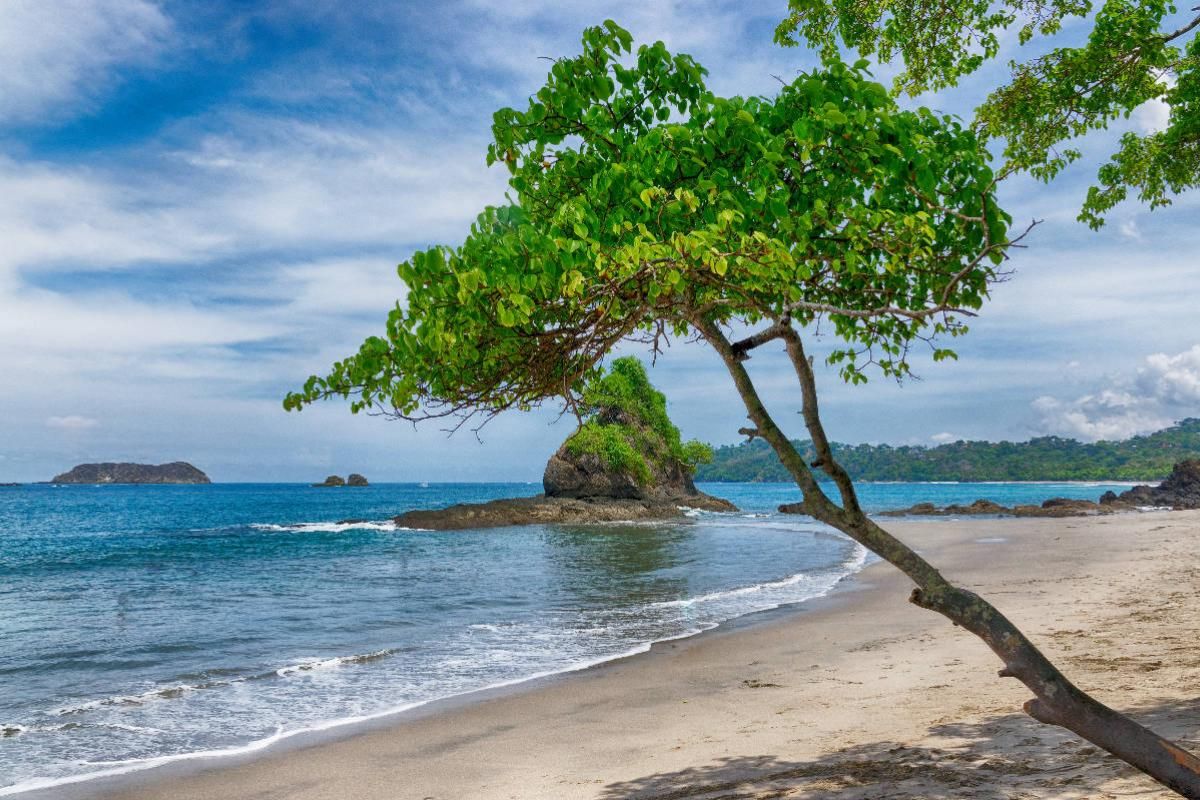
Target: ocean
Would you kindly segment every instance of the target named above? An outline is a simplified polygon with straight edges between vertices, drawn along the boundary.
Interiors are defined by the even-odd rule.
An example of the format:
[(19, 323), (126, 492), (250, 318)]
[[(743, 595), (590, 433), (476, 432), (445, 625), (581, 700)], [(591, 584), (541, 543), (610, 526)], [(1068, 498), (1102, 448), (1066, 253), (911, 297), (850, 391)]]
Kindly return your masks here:
[[(384, 484), (361, 488), (314, 488), (306, 485), (218, 484), (203, 486), (29, 486), (0, 489), (0, 795), (125, 772), (200, 755), (249, 752), (290, 736), (368, 719), (476, 690), (569, 671), (648, 649), (651, 643), (695, 634), (740, 616), (821, 596), (871, 559), (859, 545), (811, 520), (777, 514), (776, 505), (800, 499), (796, 488), (780, 484), (708, 484), (700, 488), (738, 503), (740, 514), (699, 513), (671, 522), (440, 532), (397, 529), (388, 518), (404, 510), (533, 494), (541, 487), (525, 483)], [(1110, 484), (864, 484), (860, 490), (867, 510), (990, 499), (1009, 505), (1060, 496), (1097, 499)]]

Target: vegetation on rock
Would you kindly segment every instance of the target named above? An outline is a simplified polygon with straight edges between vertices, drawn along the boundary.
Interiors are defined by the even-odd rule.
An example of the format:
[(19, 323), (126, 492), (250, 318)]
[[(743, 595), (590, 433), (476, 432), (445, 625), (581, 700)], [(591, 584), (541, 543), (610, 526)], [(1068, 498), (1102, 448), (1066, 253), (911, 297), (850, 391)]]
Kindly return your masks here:
[(699, 464), (710, 462), (714, 454), (709, 446), (696, 440), (683, 442), (679, 430), (668, 417), (666, 397), (652, 386), (641, 361), (633, 357), (622, 357), (613, 361), (608, 371), (594, 377), (585, 385), (578, 408), (585, 417), (578, 431), (568, 439), (564, 446), (573, 455), (597, 455), (608, 469), (633, 475), (642, 485), (649, 481), (653, 472), (652, 466), (665, 467), (671, 462), (678, 462), (691, 474)]
[[(870, 481), (1157, 481), (1167, 476), (1177, 461), (1200, 457), (1200, 419), (1192, 418), (1160, 431), (1126, 440), (1086, 443), (1054, 436), (1040, 437), (1024, 442), (959, 441), (932, 447), (830, 443), (834, 454), (855, 480)], [(712, 462), (698, 469), (695, 479), (703, 481), (783, 482), (791, 479), (769, 446), (759, 440), (716, 448)], [(793, 445), (810, 461), (816, 456), (811, 442), (793, 441)]]

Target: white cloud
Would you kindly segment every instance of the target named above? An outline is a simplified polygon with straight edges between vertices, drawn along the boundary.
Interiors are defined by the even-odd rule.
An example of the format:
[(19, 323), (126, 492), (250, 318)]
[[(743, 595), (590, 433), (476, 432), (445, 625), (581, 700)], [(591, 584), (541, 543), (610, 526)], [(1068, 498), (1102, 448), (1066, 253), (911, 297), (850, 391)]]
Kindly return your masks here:
[(1136, 382), (1138, 389), (1146, 395), (1158, 398), (1166, 404), (1184, 406), (1200, 406), (1200, 343), (1190, 349), (1174, 356), (1161, 353), (1147, 357), (1147, 366), (1139, 371)]
[(162, 48), (172, 25), (155, 4), (145, 0), (6, 0), (0, 19), (0, 120), (25, 121), (62, 111), (67, 106), (77, 110), (88, 103), (106, 83), (107, 72), (116, 65), (129, 62), (146, 63)]
[[(1159, 97), (1146, 102), (1134, 109), (1132, 117), (1138, 129), (1144, 134), (1153, 134), (1166, 130), (1170, 123), (1171, 107), (1169, 103)], [(1177, 82), (1173, 77), (1167, 76), (1160, 81), (1169, 90), (1174, 89)]]
[(1158, 98), (1147, 101), (1135, 109), (1132, 116), (1137, 126), (1143, 134), (1152, 134), (1166, 130), (1170, 123), (1171, 107), (1168, 103)]
[[(0, 324), (0, 367), (27, 380), (82, 371), (95, 378), (124, 383), (141, 373), (170, 378), (219, 374), (241, 380), (277, 381), (280, 363), (300, 378), (342, 356), (365, 335), (361, 325), (346, 324), (345, 317), (370, 318), (376, 327), (404, 291), (394, 266), (416, 246), (458, 239), (484, 204), (501, 200), (502, 171), (485, 169), (481, 148), (457, 138), (437, 141), (396, 131), (305, 124), (240, 116), (238, 132), (204, 137), (193, 146), (146, 158), (149, 165), (81, 167), (0, 159)], [(248, 369), (234, 348), (270, 341), (320, 354), (322, 361), (302, 367), (271, 355), (270, 369)], [(108, 273), (83, 285), (54, 277), (65, 272)], [(210, 267), (234, 258), (246, 267), (207, 277)], [(191, 282), (185, 292), (170, 289), (172, 272)], [(21, 380), (0, 386), (0, 396), (14, 393)], [(176, 175), (153, 172), (154, 166), (172, 168)]]
[(1137, 223), (1136, 219), (1129, 219), (1121, 222), (1119, 226), (1119, 232), (1127, 238), (1139, 241), (1143, 238)]
[(1122, 439), (1164, 428), (1180, 419), (1200, 414), (1200, 343), (1177, 355), (1159, 353), (1146, 357), (1144, 365), (1132, 375), (1109, 377), (1106, 387), (1069, 400), (1046, 396), (1039, 397), (1031, 405), (1040, 418), (1040, 427), (1044, 432), (1073, 436), (1087, 440)]
[(958, 435), (947, 432), (941, 432), (931, 436), (930, 440), (938, 444), (952, 443), (961, 439)]
[(97, 419), (76, 415), (69, 415), (67, 416), (52, 416), (46, 419), (45, 423), (46, 427), (59, 429), (72, 430), (81, 430), (95, 427), (99, 424)]

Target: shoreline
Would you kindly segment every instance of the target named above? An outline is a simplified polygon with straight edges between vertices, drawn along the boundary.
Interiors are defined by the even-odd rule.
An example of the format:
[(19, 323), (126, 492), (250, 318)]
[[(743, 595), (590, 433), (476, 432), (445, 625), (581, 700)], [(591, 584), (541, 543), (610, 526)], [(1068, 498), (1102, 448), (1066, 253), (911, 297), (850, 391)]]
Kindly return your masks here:
[[(492, 692), (455, 697), (320, 742), (298, 742), (241, 760), (154, 769), (18, 797), (102, 797), (135, 800), (280, 797), (299, 798), (571, 798), (757, 796), (730, 794), (729, 786), (788, 790), (777, 797), (822, 797), (837, 784), (839, 798), (879, 797), (879, 782), (886, 780), (894, 797), (1012, 797), (1018, 785), (1026, 797), (1105, 797), (1137, 791), (1139, 797), (1170, 797), (1146, 778), (1103, 757), (1065, 732), (1035, 723), (1019, 711), (1028, 692), (995, 676), (996, 660), (976, 640), (934, 615), (906, 604), (907, 581), (887, 564), (872, 564), (828, 594), (800, 605), (747, 615), (700, 634), (654, 646), (646, 653)], [(958, 580), (980, 591), (1023, 627), (1082, 688), (1194, 747), (1200, 736), (1200, 697), (1187, 693), (1200, 679), (1200, 657), (1192, 644), (1200, 633), (1200, 558), (1192, 544), (1200, 526), (1199, 512), (1158, 512), (1099, 518), (898, 522), (889, 525)]]
[[(0, 788), (0, 797), (14, 797), (23, 800), (87, 799), (121, 793), (125, 789), (238, 766), (308, 748), (319, 747), (372, 732), (467, 708), (481, 702), (533, 692), (585, 673), (603, 670), (630, 660), (646, 657), (672, 643), (717, 635), (771, 623), (806, 611), (844, 592), (855, 591), (854, 580), (877, 559), (862, 546), (855, 544), (855, 557), (844, 566), (850, 571), (838, 578), (831, 587), (814, 596), (745, 613), (698, 630), (641, 644), (623, 652), (586, 661), (561, 669), (538, 672), (456, 694), (424, 700), (356, 717), (346, 717), (323, 721), (308, 727), (276, 734), (239, 745), (113, 763), (109, 768), (76, 776), (30, 781), (39, 784), (22, 789), (23, 784)], [(798, 576), (789, 576), (780, 581), (788, 581)]]

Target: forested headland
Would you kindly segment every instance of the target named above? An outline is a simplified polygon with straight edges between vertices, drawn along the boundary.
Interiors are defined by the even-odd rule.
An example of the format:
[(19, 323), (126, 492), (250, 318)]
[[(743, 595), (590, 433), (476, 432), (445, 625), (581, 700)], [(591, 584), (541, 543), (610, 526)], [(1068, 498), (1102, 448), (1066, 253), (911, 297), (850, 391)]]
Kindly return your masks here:
[[(837, 459), (856, 481), (1046, 481), (1091, 480), (1156, 481), (1167, 477), (1176, 461), (1200, 457), (1200, 418), (1188, 418), (1167, 429), (1121, 441), (1081, 442), (1051, 435), (1022, 442), (959, 441), (932, 447), (833, 443), (832, 447)], [(787, 482), (790, 478), (766, 442), (759, 440), (715, 448), (713, 462), (699, 466), (696, 481)], [(809, 461), (816, 457), (810, 442), (795, 442)]]

